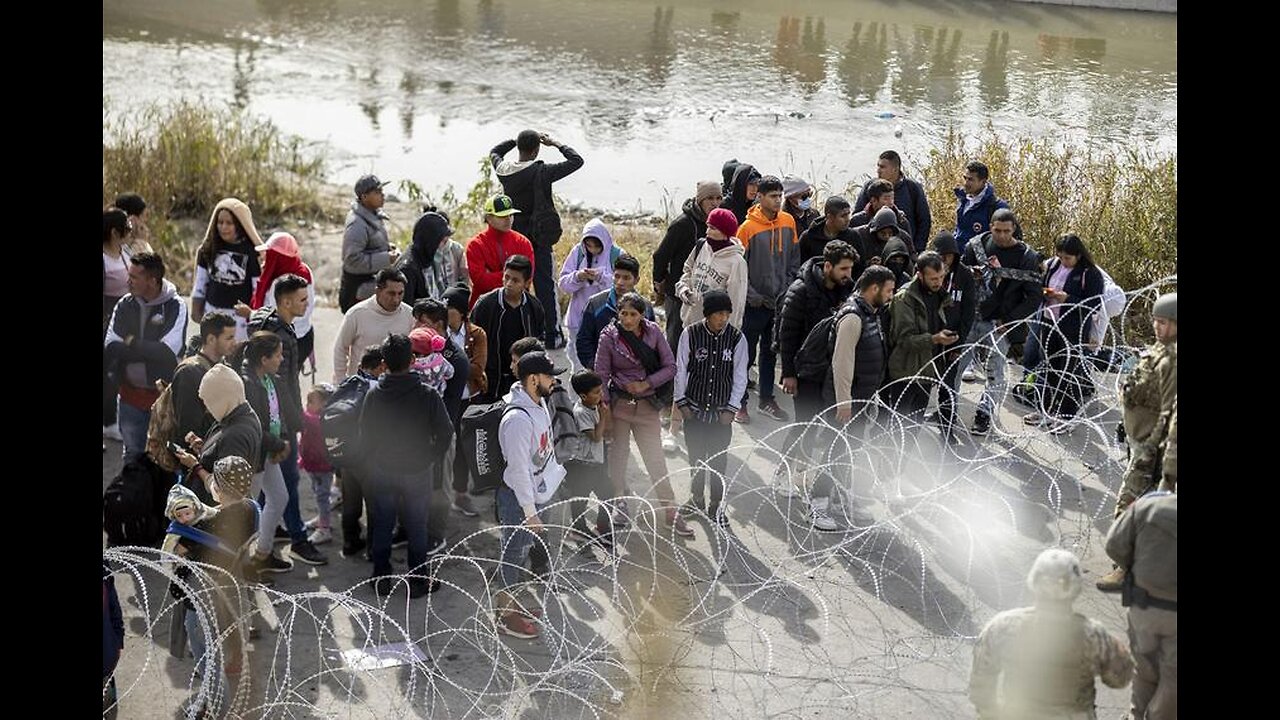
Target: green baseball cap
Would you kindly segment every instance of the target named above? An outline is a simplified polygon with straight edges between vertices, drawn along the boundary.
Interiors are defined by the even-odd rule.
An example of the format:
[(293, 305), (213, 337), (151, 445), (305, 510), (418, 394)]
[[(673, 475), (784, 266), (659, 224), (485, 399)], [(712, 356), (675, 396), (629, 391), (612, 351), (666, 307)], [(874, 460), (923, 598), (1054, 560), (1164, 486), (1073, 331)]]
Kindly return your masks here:
[(490, 198), (486, 203), (484, 209), (484, 214), (500, 217), (505, 217), (522, 212), (515, 208), (510, 197), (504, 194), (498, 194)]

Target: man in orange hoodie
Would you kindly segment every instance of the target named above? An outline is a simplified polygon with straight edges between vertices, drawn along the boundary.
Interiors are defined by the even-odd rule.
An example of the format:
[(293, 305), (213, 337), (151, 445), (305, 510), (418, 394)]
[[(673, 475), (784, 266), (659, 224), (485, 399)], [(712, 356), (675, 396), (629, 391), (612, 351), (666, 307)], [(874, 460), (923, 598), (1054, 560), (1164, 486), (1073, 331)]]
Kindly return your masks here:
[[(748, 210), (746, 220), (739, 228), (736, 236), (744, 247), (748, 274), (747, 305), (743, 319), (743, 331), (747, 339), (750, 362), (755, 363), (758, 344), (759, 350), (759, 409), (764, 415), (785, 422), (790, 418), (779, 406), (775, 399), (775, 372), (777, 356), (773, 346), (773, 326), (776, 308), (781, 297), (797, 274), (802, 260), (794, 218), (782, 209), (784, 199), (782, 182), (774, 175), (761, 178), (758, 185), (757, 204)], [(745, 399), (734, 419), (740, 423), (750, 422)]]
[(491, 197), (485, 204), (484, 217), (487, 227), (468, 241), (465, 248), (466, 260), (472, 283), (470, 301), (471, 309), (482, 294), (503, 286), (503, 271), (506, 260), (513, 255), (522, 255), (534, 262), (534, 252), (531, 242), (525, 235), (513, 230), (513, 216), (522, 212), (515, 208), (510, 197), (501, 194)]

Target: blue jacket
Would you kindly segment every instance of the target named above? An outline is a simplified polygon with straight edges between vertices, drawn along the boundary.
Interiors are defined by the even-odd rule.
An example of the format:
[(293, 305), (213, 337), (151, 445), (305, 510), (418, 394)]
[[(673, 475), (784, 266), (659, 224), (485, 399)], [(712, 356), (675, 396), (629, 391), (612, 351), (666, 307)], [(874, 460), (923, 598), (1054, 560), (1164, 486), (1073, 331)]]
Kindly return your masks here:
[[(595, 357), (598, 347), (600, 334), (617, 317), (617, 299), (616, 290), (611, 289), (592, 296), (584, 309), (576, 338), (575, 348), (581, 363), (587, 368), (593, 368)], [(655, 321), (652, 307), (646, 299), (646, 320)]]
[[(970, 239), (990, 230), (990, 218), (995, 211), (1002, 208), (1008, 209), (1009, 205), (1006, 201), (996, 196), (994, 186), (988, 182), (973, 204), (966, 209), (966, 197), (963, 188), (954, 188), (958, 200), (955, 239), (962, 246)], [(926, 242), (930, 239), (925, 237)]]

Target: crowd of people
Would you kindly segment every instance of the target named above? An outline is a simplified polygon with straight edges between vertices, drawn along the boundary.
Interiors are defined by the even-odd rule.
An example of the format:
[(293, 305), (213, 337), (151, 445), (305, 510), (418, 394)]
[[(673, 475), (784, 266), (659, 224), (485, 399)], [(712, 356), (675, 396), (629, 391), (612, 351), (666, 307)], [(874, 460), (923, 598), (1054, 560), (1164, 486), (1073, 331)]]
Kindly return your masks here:
[[(634, 518), (628, 472), (633, 441), (671, 534), (693, 539), (691, 519), (705, 518), (711, 531), (730, 525), (725, 486), (733, 425), (751, 423), (755, 413), (790, 425), (773, 482), (777, 494), (801, 500), (813, 531), (842, 532), (829, 507), (841, 458), (884, 413), (934, 425), (943, 444), (975, 443), (1000, 428), (1000, 406), (1010, 398), (1035, 406), (1023, 421), (1053, 434), (1071, 433), (1089, 400), (1114, 284), (1076, 234), (1057, 238), (1047, 259), (1023, 239), (1015, 209), (997, 195), (984, 163), (970, 162), (956, 191), (955, 227), (936, 233), (924, 188), (904, 174), (899, 154), (886, 150), (857, 198), (826, 197), (818, 210), (811, 184), (731, 160), (719, 181), (699, 181), (653, 255), (653, 298), (634, 291), (644, 268), (598, 218), (586, 223), (556, 274), (551, 250), (563, 233), (551, 184), (585, 166), (579, 153), (543, 134), (528, 129), (490, 151), (503, 192), (486, 200), (483, 231), (460, 243), (448, 214), (431, 208), (417, 220), (406, 252), (393, 246), (382, 211), (385, 183), (372, 174), (359, 179), (346, 221), (331, 381), (301, 392), (303, 367), (314, 364), (316, 282), (294, 236), (279, 231), (262, 240), (249, 206), (233, 197), (217, 202), (199, 247), (190, 307), (166, 276), (170, 266), (146, 244), (144, 201), (125, 194), (103, 213), (103, 438), (121, 439), (126, 462), (150, 462), (178, 472), (167, 510), (176, 546), (210, 559), (209, 543), (246, 549), (237, 561), (218, 556), (232, 576), (249, 583), (331, 559), (320, 547), (340, 540), (342, 557), (371, 559), (374, 592), (385, 597), (403, 583), (412, 599), (439, 589), (430, 558), (445, 549), (450, 511), (476, 518), (482, 448), (475, 427), (491, 420), (502, 467), (494, 498), (502, 539), (495, 627), (513, 637), (537, 637), (541, 613), (516, 592), (548, 571), (545, 506), (572, 498), (567, 532), (575, 542), (610, 549)], [(1081, 584), (1078, 560), (1061, 550), (1045, 551), (1027, 579), (1037, 605), (1000, 614), (984, 630), (975, 650), (971, 696), (982, 717), (1027, 717), (1046, 708), (1077, 718), (1092, 712), (1094, 675), (1113, 687), (1128, 683), (1136, 660), (1133, 717), (1176, 717), (1176, 292), (1154, 303), (1154, 342), (1125, 377), (1121, 407), (1130, 456), (1107, 548), (1117, 568), (1098, 585), (1131, 601), (1129, 645), (1070, 609)], [(683, 437), (692, 473), (691, 494), (682, 504), (670, 482), (666, 454)], [(965, 379), (985, 383), (971, 424), (960, 421), (957, 397)], [(310, 479), (319, 515), (304, 523), (298, 495), (302, 472)], [(392, 567), (391, 547), (408, 543), (408, 572)], [(1010, 394), (1005, 374), (1011, 356), (1026, 372)], [(217, 623), (239, 624), (228, 603), (220, 606)], [(562, 163), (539, 160), (542, 146), (559, 150)], [(108, 680), (108, 623), (104, 614), (104, 688)], [(240, 669), (228, 660), (221, 670), (231, 679)], [(1066, 663), (1046, 647), (1075, 653)], [(188, 316), (199, 330), (187, 343)], [(570, 368), (554, 361), (564, 347)]]

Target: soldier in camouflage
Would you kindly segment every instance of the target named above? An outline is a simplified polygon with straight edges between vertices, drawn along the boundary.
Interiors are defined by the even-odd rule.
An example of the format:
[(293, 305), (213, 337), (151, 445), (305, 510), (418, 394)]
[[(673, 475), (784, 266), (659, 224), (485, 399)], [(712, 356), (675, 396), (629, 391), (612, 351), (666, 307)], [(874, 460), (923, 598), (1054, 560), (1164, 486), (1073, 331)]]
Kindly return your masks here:
[(1131, 719), (1136, 720), (1169, 720), (1177, 718), (1177, 494), (1161, 490), (1148, 494), (1133, 504), (1113, 525), (1106, 542), (1106, 552), (1118, 565), (1127, 569), (1127, 580), (1122, 595), (1123, 603), (1129, 610), (1129, 637), (1137, 671), (1131, 696)]
[(1026, 580), (1035, 598), (1035, 606), (1002, 611), (990, 621), (979, 636), (974, 654), (968, 694), (980, 720), (1006, 719), (1031, 720), (1095, 720), (1095, 677), (1100, 677), (1107, 686), (1120, 689), (1130, 683), (1134, 665), (1124, 641), (1108, 632), (1099, 622), (1072, 611), (1072, 604), (1083, 588), (1078, 558), (1063, 549), (1049, 549), (1039, 554)]
[[(1153, 323), (1157, 342), (1142, 352), (1135, 368), (1125, 379), (1121, 389), (1123, 425), (1129, 448), (1129, 464), (1124, 476), (1115, 512), (1117, 518), (1138, 498), (1157, 487), (1163, 476), (1163, 451), (1177, 395), (1177, 293), (1169, 293), (1158, 298), (1153, 308)], [(1124, 568), (1118, 568), (1098, 579), (1097, 588), (1105, 592), (1120, 592), (1124, 578)]]

